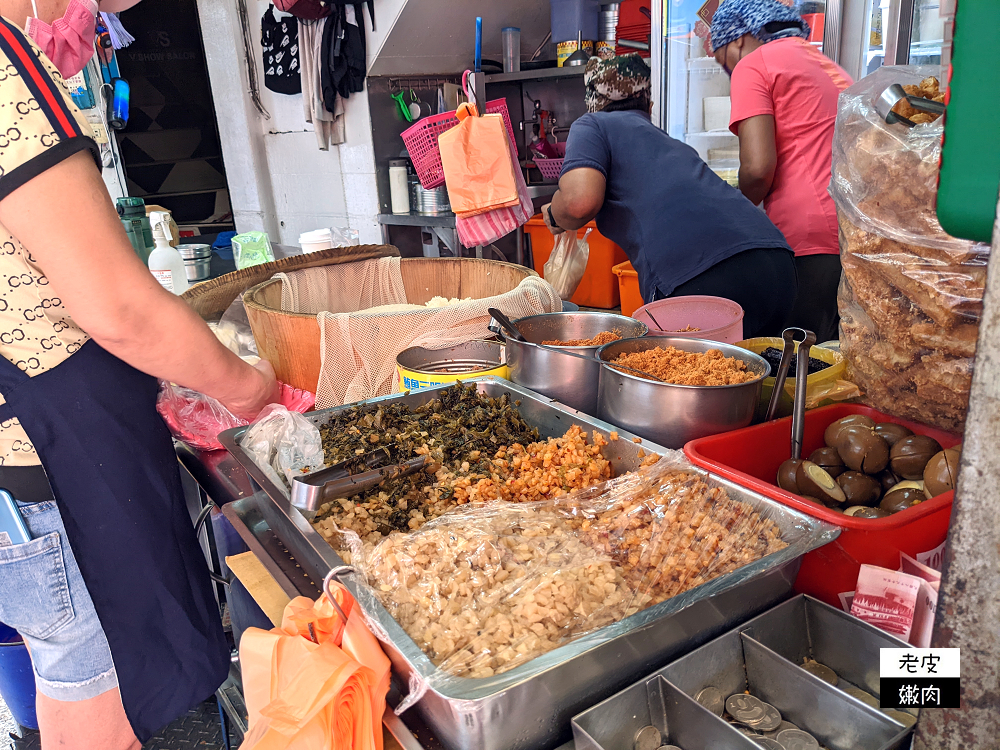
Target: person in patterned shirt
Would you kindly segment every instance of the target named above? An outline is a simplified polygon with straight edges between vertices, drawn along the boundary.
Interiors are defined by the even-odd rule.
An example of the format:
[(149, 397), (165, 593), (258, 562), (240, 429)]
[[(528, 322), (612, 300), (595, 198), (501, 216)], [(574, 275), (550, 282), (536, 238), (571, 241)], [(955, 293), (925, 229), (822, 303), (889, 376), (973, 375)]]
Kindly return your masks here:
[[(251, 419), (278, 394), (273, 370), (265, 361), (253, 368), (225, 348), (186, 303), (160, 286), (134, 253), (100, 175), (100, 155), (88, 125), (69, 97), (63, 77), (77, 73), (94, 52), (94, 0), (0, 0), (0, 423), (0, 486), (12, 494), (33, 538), (24, 544), (0, 544), (0, 620), (19, 631), (29, 646), (36, 676), (38, 716), (43, 747), (133, 750), (166, 723), (212, 694), (228, 673), (229, 654), (207, 570), (184, 503), (171, 438), (155, 410), (158, 377), (216, 397), (235, 414)], [(137, 1), (102, 2), (101, 9), (114, 12)]]

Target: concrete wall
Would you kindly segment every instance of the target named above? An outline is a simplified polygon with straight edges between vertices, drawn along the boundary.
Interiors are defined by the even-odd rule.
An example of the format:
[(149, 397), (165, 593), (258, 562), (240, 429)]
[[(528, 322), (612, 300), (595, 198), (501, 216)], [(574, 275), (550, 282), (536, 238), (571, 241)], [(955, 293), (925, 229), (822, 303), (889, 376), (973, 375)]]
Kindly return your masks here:
[[(312, 126), (305, 123), (301, 95), (291, 96), (276, 94), (264, 88), (260, 43), (260, 19), (268, 6), (267, 0), (247, 0), (251, 38), (263, 106), (272, 116), (267, 120), (251, 103), (241, 30), (236, 3), (221, 3), (214, 0), (197, 0), (210, 79), (218, 117), (221, 140), (237, 231), (264, 230), (279, 244), (297, 245), (300, 232), (331, 226), (347, 226), (359, 230), (361, 243), (380, 243), (375, 168), (367, 91), (355, 94), (346, 101), (346, 143), (320, 152)], [(390, 29), (402, 0), (389, 0), (377, 6), (379, 32)], [(369, 50), (378, 49), (382, 41), (381, 33), (373, 35), (368, 25)]]

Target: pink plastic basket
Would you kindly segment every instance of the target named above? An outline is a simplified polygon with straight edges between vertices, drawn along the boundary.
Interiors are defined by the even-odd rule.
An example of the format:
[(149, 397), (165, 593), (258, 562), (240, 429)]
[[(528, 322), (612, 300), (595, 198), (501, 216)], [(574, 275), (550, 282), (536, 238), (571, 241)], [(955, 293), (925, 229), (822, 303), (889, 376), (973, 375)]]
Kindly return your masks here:
[[(437, 137), (459, 124), (459, 120), (453, 111), (423, 118), (406, 130), (401, 135), (422, 186), (429, 190), (443, 185), (445, 181)], [(505, 99), (498, 99), (487, 102), (485, 113), (502, 115), (511, 141), (515, 144), (515, 138)]]
[[(533, 161), (545, 180), (554, 182), (559, 180), (565, 158), (553, 158), (547, 159), (536, 157)], [(565, 155), (566, 143), (555, 143), (556, 150)]]

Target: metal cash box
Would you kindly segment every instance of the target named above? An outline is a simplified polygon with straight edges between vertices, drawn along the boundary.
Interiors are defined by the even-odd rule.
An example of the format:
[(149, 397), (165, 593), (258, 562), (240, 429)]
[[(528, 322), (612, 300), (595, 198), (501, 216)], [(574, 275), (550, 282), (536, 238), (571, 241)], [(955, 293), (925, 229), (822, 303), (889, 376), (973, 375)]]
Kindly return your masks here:
[(810, 657), (832, 668), (841, 679), (841, 687), (856, 686), (877, 696), (880, 647), (907, 647), (905, 643), (815, 599), (801, 595), (775, 607), (692, 652), (572, 719), (576, 750), (631, 750), (633, 737), (642, 726), (655, 725), (669, 742), (685, 749), (750, 750), (760, 746), (693, 699), (705, 688), (713, 685), (726, 696), (747, 691), (776, 707), (786, 720), (809, 732), (828, 750), (895, 750), (904, 746), (911, 729), (797, 666)]

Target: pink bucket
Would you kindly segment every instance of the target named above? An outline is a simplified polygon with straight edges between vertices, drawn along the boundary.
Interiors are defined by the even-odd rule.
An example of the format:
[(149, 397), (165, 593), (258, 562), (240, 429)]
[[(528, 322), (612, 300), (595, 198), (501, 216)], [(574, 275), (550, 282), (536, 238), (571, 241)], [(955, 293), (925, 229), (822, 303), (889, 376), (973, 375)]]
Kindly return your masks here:
[[(743, 325), (744, 311), (738, 303), (724, 298), (700, 295), (692, 295), (663, 299), (644, 305), (635, 311), (631, 317), (646, 324), (650, 330), (650, 335), (665, 335), (718, 341), (723, 343), (734, 344), (743, 340)], [(695, 331), (684, 331), (689, 327), (699, 329)]]

